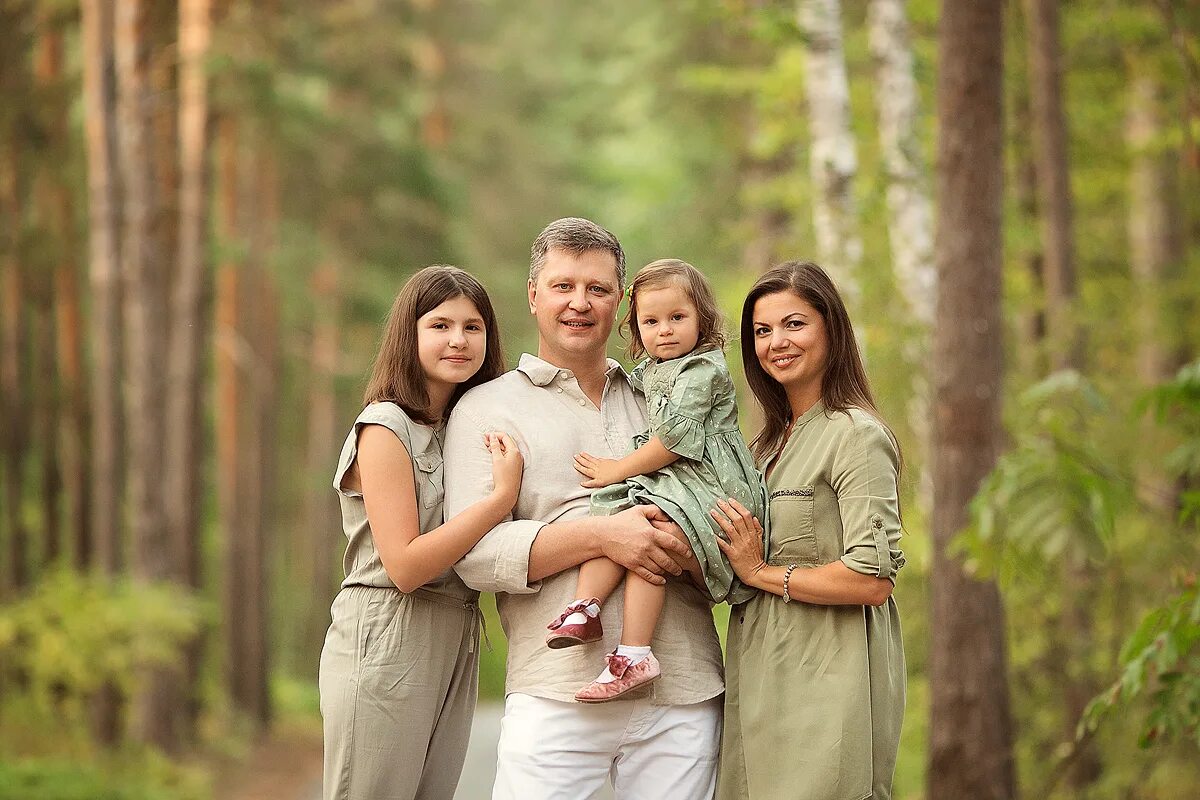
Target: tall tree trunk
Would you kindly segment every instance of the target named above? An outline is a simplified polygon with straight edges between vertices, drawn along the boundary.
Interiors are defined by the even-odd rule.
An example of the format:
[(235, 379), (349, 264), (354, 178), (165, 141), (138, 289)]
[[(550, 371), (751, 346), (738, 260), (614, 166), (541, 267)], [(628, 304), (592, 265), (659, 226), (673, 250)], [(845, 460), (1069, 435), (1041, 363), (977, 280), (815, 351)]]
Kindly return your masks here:
[[(1182, 316), (1170, 304), (1172, 288), (1177, 282), (1184, 258), (1179, 186), (1177, 171), (1178, 152), (1165, 142), (1162, 88), (1143, 65), (1135, 64), (1130, 88), (1125, 135), (1131, 156), (1128, 232), (1136, 308), (1134, 318), (1137, 329), (1136, 369), (1142, 385), (1150, 387), (1170, 378), (1182, 361), (1175, 331)], [(1164, 473), (1160, 460), (1138, 465), (1139, 493), (1145, 503), (1168, 512), (1177, 507), (1180, 488)], [(1149, 425), (1142, 435), (1154, 442), (1155, 431)]]
[(857, 171), (857, 154), (850, 123), (849, 91), (842, 42), (839, 0), (799, 0), (798, 20), (806, 42), (805, 83), (811, 139), (810, 170), (814, 188), (814, 225), (818, 252), (823, 263), (835, 278), (851, 309), (859, 308), (861, 295), (858, 270), (862, 255), (862, 245), (858, 234), (853, 184)]
[(973, 579), (948, 551), (949, 542), (967, 523), (967, 505), (997, 458), (1002, 436), (1000, 419), (1003, 367), (1001, 306), (1003, 133), (1003, 4), (998, 0), (945, 4), (939, 33), (937, 221), (935, 249), (938, 279), (934, 352), (934, 487), (930, 678), (932, 697), (927, 795), (930, 800), (1008, 800), (1016, 796), (1005, 644), (1004, 616), (997, 585)]
[[(81, 0), (84, 116), (88, 177), (89, 254), (91, 375), (89, 398), (91, 415), (90, 446), (91, 542), (95, 569), (111, 578), (121, 570), (124, 562), (122, 539), (122, 500), (124, 489), (124, 412), (121, 396), (122, 311), (123, 293), (120, 278), (121, 176), (117, 151), (114, 34), (115, 0)], [(120, 716), (117, 689), (109, 684), (99, 691), (92, 705), (94, 733), (102, 743), (114, 744), (120, 736)]]
[(330, 466), (336, 459), (339, 443), (338, 408), (334, 381), (340, 347), (340, 267), (337, 254), (329, 254), (321, 261), (312, 277), (312, 296), (314, 300), (314, 320), (311, 340), (308, 435), (305, 473), (310, 485), (306, 518), (309, 536), (308, 555), (302, 560), (313, 572), (306, 588), (310, 593), (305, 616), (306, 628), (302, 651), (306, 655), (308, 663), (315, 664), (329, 620), (329, 601), (335, 587), (333, 582), (336, 549), (342, 540), (336, 501), (330, 493), (322, 490), (327, 486)]
[(87, 149), (89, 209), (89, 273), (92, 305), (89, 330), (92, 376), (90, 399), (92, 419), (91, 442), (92, 532), (96, 566), (105, 574), (114, 575), (123, 567), (121, 536), (124, 462), (124, 415), (121, 400), (122, 305), (123, 295), (120, 277), (121, 177), (118, 165), (116, 133), (116, 93), (113, 33), (115, 0), (82, 0), (82, 22), (85, 129)]
[(920, 97), (915, 78), (904, 0), (871, 0), (868, 10), (869, 45), (875, 66), (880, 143), (887, 179), (888, 231), (896, 283), (916, 323), (917, 333), (905, 348), (912, 371), (912, 382), (907, 412), (909, 423), (917, 439), (921, 466), (920, 493), (928, 505), (932, 499), (932, 483), (929, 470), (930, 444), (928, 357), (929, 340), (934, 320), (936, 293), (936, 271), (933, 260), (933, 210), (929, 194), (927, 170), (918, 133)]
[[(1070, 183), (1060, 50), (1059, 0), (1024, 0), (1030, 91), (1034, 162), (1044, 263), (1043, 268), (1051, 365), (1056, 369), (1084, 369), (1083, 341), (1075, 309), (1078, 299), (1073, 232), (1073, 203)], [(1064, 606), (1057, 632), (1068, 658), (1076, 668), (1063, 676), (1064, 738), (1070, 742), (1086, 706), (1099, 688), (1097, 677), (1088, 665), (1092, 643), (1095, 569), (1086, 556), (1061, 559), (1062, 579), (1060, 586)], [(1067, 770), (1066, 780), (1077, 792), (1097, 780), (1102, 765), (1092, 743), (1084, 743)]]
[[(174, 142), (173, 103), (167, 100), (173, 69), (164, 61), (174, 42), (173, 7), (144, 0), (117, 0), (115, 44), (121, 162), (124, 179), (124, 226), (122, 254), (125, 291), (127, 414), (134, 423), (128, 427), (128, 476), (134, 579), (146, 582), (169, 580), (178, 575), (178, 561), (168, 525), (160, 475), (165, 456), (167, 380), (163, 367), (167, 357), (169, 265), (173, 263), (175, 213), (173, 176), (165, 155), (172, 150), (163, 140)], [(170, 752), (178, 749), (180, 701), (176, 676), (162, 667), (144, 669), (134, 701), (133, 736)]]
[(28, 166), (32, 161), (29, 112), (33, 103), (32, 77), (29, 70), (32, 42), (30, 37), (32, 8), (29, 4), (0, 3), (0, 103), (0, 405), (7, 421), (2, 428), (3, 460), (2, 468), (4, 520), (7, 531), (5, 554), (7, 565), (0, 591), (12, 594), (28, 583), (28, 529), (23, 515), (26, 497), (26, 472), (30, 442), (29, 316), (26, 307), (32, 295), (33, 273), (23, 245), (24, 230), (27, 223)]
[[(204, 468), (203, 368), (208, 326), (206, 303), (209, 276), (207, 266), (207, 212), (209, 201), (209, 115), (206, 60), (210, 45), (212, 24), (210, 0), (181, 0), (179, 7), (179, 223), (178, 256), (174, 289), (171, 299), (172, 319), (169, 360), (170, 378), (165, 470), (166, 514), (180, 562), (182, 580), (197, 593), (203, 588), (200, 523)], [(184, 692), (185, 732), (192, 739), (200, 710), (200, 673), (203, 651), (203, 640), (199, 637), (188, 646)]]
[(1074, 307), (1077, 299), (1073, 233), (1073, 200), (1069, 181), (1066, 120), (1063, 106), (1059, 30), (1058, 0), (1024, 0), (1025, 20), (1027, 32), (1034, 161), (1044, 256), (1044, 273), (1048, 330), (1051, 349), (1051, 363), (1055, 369), (1081, 369), (1083, 357), (1082, 341)]
[(0, 240), (0, 399), (6, 419), (14, 422), (4, 425), (3, 499), (7, 532), (6, 553), (7, 567), (0, 590), (11, 596), (25, 586), (28, 578), (27, 567), (28, 532), (23, 515), (25, 456), (29, 438), (24, 421), (28, 419), (27, 381), (24, 367), (27, 345), (25, 304), (26, 300), (25, 276), (19, 250), (19, 239), (22, 222), (22, 212), (18, 184), (18, 162), (15, 137), (11, 135), (0, 154), (0, 220), (5, 220)]

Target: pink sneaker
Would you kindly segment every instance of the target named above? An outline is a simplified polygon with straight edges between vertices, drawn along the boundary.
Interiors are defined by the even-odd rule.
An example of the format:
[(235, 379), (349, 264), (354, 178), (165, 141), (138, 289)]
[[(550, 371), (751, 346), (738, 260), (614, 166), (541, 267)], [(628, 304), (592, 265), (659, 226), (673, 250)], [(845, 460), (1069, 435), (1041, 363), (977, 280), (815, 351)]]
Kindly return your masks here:
[[(546, 645), (554, 650), (601, 640), (603, 633), (602, 625), (598, 615), (593, 617), (584, 609), (589, 605), (600, 605), (597, 597), (573, 603), (566, 608), (559, 618), (546, 627), (553, 632), (547, 636)], [(566, 619), (575, 612), (583, 613), (586, 618), (585, 623), (564, 624)]]
[(606, 683), (594, 681), (576, 693), (575, 698), (578, 702), (591, 703), (607, 702), (635, 689), (649, 685), (661, 676), (660, 664), (652, 653), (640, 662), (631, 666), (628, 657), (619, 655), (615, 652), (605, 655), (609, 672), (617, 676), (616, 680)]

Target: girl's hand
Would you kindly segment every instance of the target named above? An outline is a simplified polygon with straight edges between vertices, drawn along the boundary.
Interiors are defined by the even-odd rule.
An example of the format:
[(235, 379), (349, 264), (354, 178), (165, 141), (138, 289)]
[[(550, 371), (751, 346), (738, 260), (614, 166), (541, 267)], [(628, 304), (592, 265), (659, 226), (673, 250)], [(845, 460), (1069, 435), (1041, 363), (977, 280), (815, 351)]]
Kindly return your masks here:
[(723, 500), (717, 499), (717, 508), (709, 511), (729, 540), (717, 539), (717, 544), (728, 559), (737, 576), (747, 585), (753, 585), (754, 578), (766, 565), (763, 559), (763, 528), (755, 516), (735, 499)]
[(617, 460), (604, 458), (599, 458), (586, 453), (579, 453), (574, 457), (575, 469), (587, 479), (579, 484), (585, 488), (600, 488), (623, 481), (627, 477), (620, 472)]
[(522, 480), (523, 466), (523, 458), (516, 443), (509, 435), (499, 432), (484, 433), (485, 443), (491, 455), (494, 486), (494, 492), (506, 502), (510, 507), (516, 503)]

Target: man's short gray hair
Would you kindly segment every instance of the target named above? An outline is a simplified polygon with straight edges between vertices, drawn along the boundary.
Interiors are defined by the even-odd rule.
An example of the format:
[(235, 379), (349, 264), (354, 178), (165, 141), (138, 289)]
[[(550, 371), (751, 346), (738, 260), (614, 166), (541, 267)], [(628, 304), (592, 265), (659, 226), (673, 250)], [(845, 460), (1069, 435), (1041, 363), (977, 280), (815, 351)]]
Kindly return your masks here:
[(570, 217), (556, 220), (547, 225), (536, 238), (531, 248), (529, 280), (535, 283), (550, 250), (560, 249), (577, 256), (589, 251), (598, 250), (610, 253), (614, 257), (619, 290), (624, 291), (626, 271), (625, 255), (617, 238), (609, 231), (587, 219)]

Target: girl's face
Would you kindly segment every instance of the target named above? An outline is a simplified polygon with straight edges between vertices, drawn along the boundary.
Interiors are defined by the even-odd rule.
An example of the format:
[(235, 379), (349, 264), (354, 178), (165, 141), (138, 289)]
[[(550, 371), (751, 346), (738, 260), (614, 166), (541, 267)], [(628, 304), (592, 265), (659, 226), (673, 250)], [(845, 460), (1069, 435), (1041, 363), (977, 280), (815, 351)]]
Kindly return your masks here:
[(810, 303), (791, 291), (785, 291), (762, 296), (756, 301), (753, 310), (753, 331), (756, 355), (759, 363), (768, 375), (780, 383), (790, 395), (800, 393), (819, 396), (828, 360), (829, 345), (824, 319)]
[(482, 316), (472, 301), (464, 296), (458, 296), (442, 303), (417, 320), (417, 336), (418, 358), (431, 390), (459, 384), (471, 378), (481, 367), (486, 353), (486, 331)]
[(637, 294), (637, 323), (640, 336), (648, 354), (658, 360), (669, 360), (688, 354), (696, 347), (699, 339), (699, 315), (687, 292), (675, 284), (658, 288), (642, 289)]

